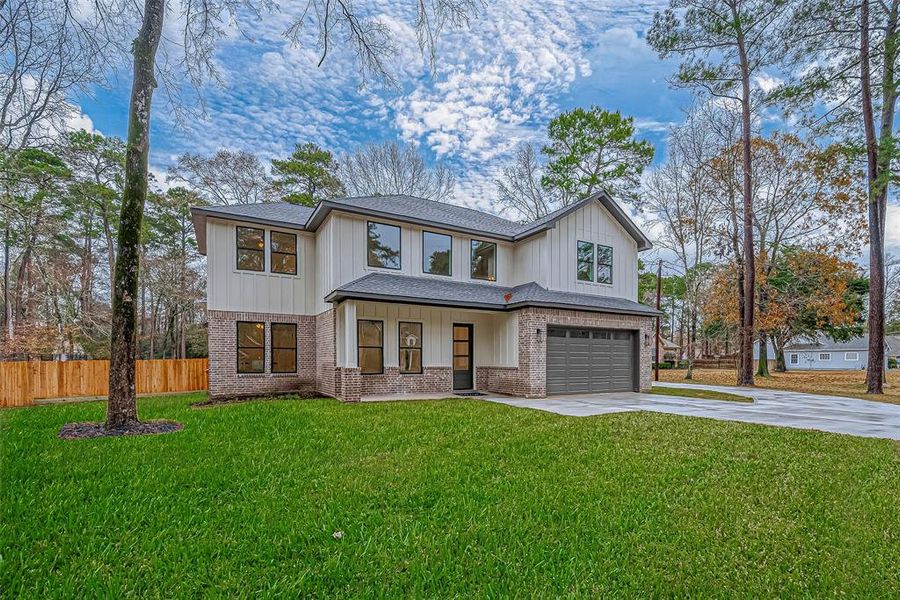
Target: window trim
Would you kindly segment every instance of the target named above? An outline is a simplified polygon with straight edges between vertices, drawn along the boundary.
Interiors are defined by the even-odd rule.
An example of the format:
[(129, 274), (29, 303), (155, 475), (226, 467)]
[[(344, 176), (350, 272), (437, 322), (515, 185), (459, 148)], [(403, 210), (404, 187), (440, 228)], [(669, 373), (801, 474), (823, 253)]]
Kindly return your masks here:
[(799, 353), (789, 353), (789, 364), (792, 365), (799, 365)]
[[(859, 352), (857, 351), (851, 351), (849, 352), (845, 352), (844, 356), (844, 360), (847, 361), (858, 361), (859, 359)], [(850, 358), (851, 355), (853, 355), (853, 358)]]
[[(395, 225), (378, 221), (370, 220), (366, 220), (366, 243), (365, 247), (366, 255), (366, 264), (367, 268), (391, 270), (392, 271), (398, 271), (402, 270), (402, 258), (403, 254), (402, 229), (401, 225)], [(369, 261), (370, 256), (369, 251), (369, 226), (372, 224), (381, 225), (398, 229), (399, 233), (398, 263), (398, 267), (388, 267), (376, 265), (372, 265)]]
[[(451, 235), (423, 229), (421, 238), (422, 254), (422, 270), (423, 274), (434, 275), (444, 277), (453, 277), (453, 236)], [(450, 242), (449, 269), (449, 274), (437, 273), (426, 270), (425, 238), (426, 234), (441, 236), (449, 238)]]
[[(235, 225), (235, 239), (236, 245), (235, 266), (236, 270), (258, 273), (266, 271), (266, 229), (244, 225)], [(263, 249), (259, 250), (254, 248), (242, 248), (240, 245), (240, 234), (239, 232), (241, 228), (261, 231), (263, 239)], [(249, 269), (240, 267), (240, 250), (262, 253), (261, 269)]]
[[(242, 321), (236, 321), (235, 330), (236, 352), (235, 361), (236, 373), (239, 375), (260, 375), (266, 373), (266, 363), (265, 354), (267, 338), (266, 333), (266, 323), (263, 321)], [(257, 349), (257, 346), (240, 346), (240, 324), (262, 324), (263, 328), (263, 339), (262, 344), (259, 348), (263, 350), (263, 365), (261, 371), (242, 371), (240, 367), (240, 352), (241, 348), (250, 348)]]
[[(299, 344), (297, 323), (279, 322), (270, 322), (269, 348), (270, 352), (270, 372), (273, 374), (296, 374), (298, 371), (299, 355)], [(275, 371), (274, 350), (294, 350), (294, 366), (293, 370), (285, 371)], [(274, 330), (275, 326), (292, 326), (294, 330), (294, 347), (276, 347)]]
[[(294, 276), (298, 275), (299, 269), (299, 237), (296, 233), (274, 230), (269, 230), (269, 242), (268, 246), (269, 250), (269, 272), (274, 274)], [(276, 252), (272, 249), (272, 234), (275, 233), (285, 235), (292, 235), (294, 238), (294, 253)], [(277, 254), (288, 256), (295, 256), (294, 272), (274, 271), (274, 255)]]
[[(398, 327), (397, 331), (398, 341), (398, 370), (401, 375), (420, 375), (424, 373), (424, 353), (423, 349), (424, 325), (422, 321), (398, 321)], [(400, 360), (401, 351), (404, 350), (418, 349), (420, 353), (420, 363), (418, 371), (405, 371)], [(400, 330), (403, 325), (418, 325), (420, 329), (419, 342), (419, 346), (402, 346), (402, 340), (400, 336)]]
[[(818, 355), (818, 360), (822, 362), (831, 361), (831, 353), (829, 352), (820, 352)], [(823, 357), (827, 357), (828, 358), (823, 358)]]
[[(470, 238), (470, 274), (469, 278), (473, 280), (493, 282), (497, 282), (498, 278), (499, 247), (497, 243), (475, 238)], [(493, 279), (481, 277), (476, 277), (474, 274), (474, 256), (475, 258), (474, 247), (475, 243), (491, 244), (494, 248), (494, 268)]]
[[(614, 257), (614, 247), (598, 243), (594, 253), (595, 259), (595, 276), (594, 278), (595, 282), (604, 285), (613, 285), (614, 279), (613, 273)], [(601, 247), (609, 249), (609, 253), (610, 259), (608, 264), (600, 262), (599, 251)], [(599, 278), (600, 269), (601, 265), (609, 267), (609, 281), (600, 281)]]
[[(357, 319), (357, 338), (356, 342), (357, 348), (357, 367), (360, 371), (360, 374), (364, 376), (373, 375), (380, 375), (384, 374), (385, 370), (384, 339), (384, 320), (376, 319)], [(360, 357), (360, 353), (363, 348), (380, 348), (382, 357), (381, 364), (381, 370), (377, 372), (363, 372)], [(365, 322), (374, 323), (381, 323), (381, 346), (363, 346), (361, 343), (361, 337), (360, 332), (361, 324)]]
[[(576, 251), (575, 256), (576, 260), (575, 279), (577, 283), (595, 283), (596, 275), (597, 271), (596, 266), (596, 243), (576, 239)], [(590, 279), (579, 279), (579, 268), (581, 261), (579, 257), (579, 246), (582, 244), (587, 244), (591, 246), (591, 268)]]

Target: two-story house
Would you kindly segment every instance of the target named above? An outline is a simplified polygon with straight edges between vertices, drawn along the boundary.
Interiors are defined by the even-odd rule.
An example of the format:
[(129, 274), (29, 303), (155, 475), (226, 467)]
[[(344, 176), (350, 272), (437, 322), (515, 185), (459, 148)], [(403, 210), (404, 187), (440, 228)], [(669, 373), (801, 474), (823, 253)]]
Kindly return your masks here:
[(327, 200), (312, 208), (280, 203), (194, 208), (193, 217), (199, 247), (208, 259), (209, 381), (211, 397), (294, 391), (328, 395), (352, 402), (368, 395), (441, 393), (480, 390), (534, 397), (568, 393), (649, 389), (654, 310), (637, 302), (638, 253), (651, 247), (650, 241), (612, 199), (602, 192), (525, 226), (491, 214), (454, 205), (405, 196), (368, 197)]

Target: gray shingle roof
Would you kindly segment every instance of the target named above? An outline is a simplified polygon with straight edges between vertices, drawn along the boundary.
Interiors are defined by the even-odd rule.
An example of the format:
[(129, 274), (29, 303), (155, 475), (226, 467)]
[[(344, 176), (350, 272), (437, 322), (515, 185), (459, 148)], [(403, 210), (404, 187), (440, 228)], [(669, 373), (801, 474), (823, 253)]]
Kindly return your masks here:
[(800, 351), (806, 350), (819, 351), (864, 351), (868, 350), (868, 334), (842, 342), (835, 341), (823, 334), (819, 334), (814, 340), (809, 340), (801, 339), (785, 345), (785, 350)]
[(313, 212), (313, 208), (284, 202), (272, 202), (270, 203), (262, 203), (238, 205), (216, 206), (206, 206), (193, 209), (197, 212), (206, 213), (212, 216), (219, 215), (226, 218), (245, 217), (255, 220), (263, 220), (274, 223), (304, 227)]
[(489, 213), (457, 205), (404, 195), (341, 198), (328, 200), (328, 203), (362, 210), (368, 213), (376, 212), (389, 216), (401, 216), (461, 228), (480, 230), (486, 233), (513, 236), (523, 229), (523, 225)]
[(371, 273), (337, 288), (325, 300), (335, 302), (347, 299), (365, 299), (486, 309), (491, 310), (512, 310), (528, 306), (536, 306), (654, 316), (659, 313), (652, 308), (627, 299), (548, 290), (533, 282), (514, 287), (509, 287), (444, 279), (419, 277), (381, 273)]

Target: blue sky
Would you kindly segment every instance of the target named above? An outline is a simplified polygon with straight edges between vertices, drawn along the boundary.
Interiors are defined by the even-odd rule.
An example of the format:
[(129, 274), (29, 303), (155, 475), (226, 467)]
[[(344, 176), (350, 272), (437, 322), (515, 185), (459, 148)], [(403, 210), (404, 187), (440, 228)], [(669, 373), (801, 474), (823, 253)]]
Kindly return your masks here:
[[(517, 142), (541, 140), (547, 121), (562, 110), (595, 104), (634, 116), (641, 135), (661, 147), (665, 125), (679, 120), (691, 97), (686, 92), (669, 89), (666, 80), (674, 65), (660, 61), (642, 39), (654, 11), (664, 3), (612, 2), (519, 2), (512, 0), (494, 2), (468, 29), (449, 32), (440, 41), (437, 72), (432, 76), (415, 43), (408, 17), (389, 4), (370, 3), (373, 13), (385, 15), (397, 33), (400, 52), (393, 69), (401, 83), (400, 90), (372, 86), (360, 91), (351, 54), (338, 50), (319, 69), (315, 66), (318, 56), (312, 44), (294, 49), (280, 37), (286, 15), (275, 15), (249, 28), (255, 38), (252, 44), (233, 36), (222, 41), (217, 57), (223, 84), (205, 86), (206, 114), (178, 122), (166, 102), (164, 89), (156, 93), (151, 145), (151, 165), (160, 172), (182, 151), (209, 153), (221, 147), (248, 149), (266, 159), (288, 153), (296, 142), (314, 141), (338, 153), (365, 142), (397, 139), (419, 145), (431, 159), (446, 160), (459, 174), (457, 202), (485, 208), (491, 201), (497, 169), (507, 162)], [(126, 68), (117, 73), (110, 86), (78, 98), (84, 122), (107, 135), (125, 136), (130, 71)], [(178, 26), (177, 16), (168, 23), (172, 31)]]
[[(243, 37), (231, 26), (217, 49), (220, 83), (208, 83), (202, 91), (206, 112), (178, 120), (166, 101), (167, 89), (157, 91), (151, 141), (151, 169), (160, 176), (180, 152), (208, 154), (222, 147), (253, 151), (265, 160), (288, 154), (296, 142), (313, 141), (337, 153), (364, 143), (398, 139), (419, 146), (430, 159), (446, 161), (458, 174), (455, 202), (496, 212), (494, 179), (519, 142), (541, 142), (548, 120), (563, 110), (595, 104), (634, 117), (639, 136), (655, 143), (658, 162), (664, 155), (665, 129), (680, 120), (693, 99), (687, 91), (672, 89), (666, 81), (676, 67), (675, 61), (661, 61), (644, 41), (654, 11), (664, 8), (664, 1), (606, 0), (496, 0), (466, 29), (447, 32), (439, 42), (437, 71), (432, 75), (414, 40), (412, 2), (371, 0), (365, 3), (370, 15), (391, 26), (400, 52), (390, 67), (402, 85), (396, 90), (371, 85), (360, 90), (354, 58), (347, 48), (336, 47), (320, 69), (312, 28), (298, 47), (292, 47), (281, 35), (290, 20), (292, 0), (285, 0), (285, 9), (246, 26)], [(131, 70), (126, 67), (114, 76), (111, 85), (76, 99), (83, 114), (78, 122), (110, 135), (125, 136)], [(891, 245), (900, 245), (900, 211), (892, 205), (888, 236)], [(165, 40), (179, 39), (179, 16), (169, 13)], [(178, 47), (164, 40), (160, 55), (177, 55)]]

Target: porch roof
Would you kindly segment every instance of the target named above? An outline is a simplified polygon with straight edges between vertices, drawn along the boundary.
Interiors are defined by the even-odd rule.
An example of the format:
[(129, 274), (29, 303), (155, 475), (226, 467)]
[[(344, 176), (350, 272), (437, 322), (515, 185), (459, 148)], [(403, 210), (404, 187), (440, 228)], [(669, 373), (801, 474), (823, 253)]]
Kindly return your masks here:
[(326, 301), (337, 303), (348, 299), (367, 300), (503, 311), (514, 310), (528, 306), (648, 316), (661, 314), (651, 307), (621, 298), (548, 290), (533, 282), (513, 287), (383, 273), (371, 273), (340, 287), (326, 297)]

